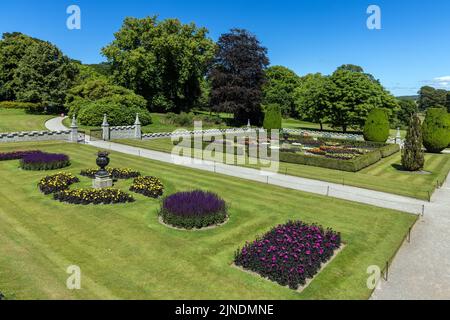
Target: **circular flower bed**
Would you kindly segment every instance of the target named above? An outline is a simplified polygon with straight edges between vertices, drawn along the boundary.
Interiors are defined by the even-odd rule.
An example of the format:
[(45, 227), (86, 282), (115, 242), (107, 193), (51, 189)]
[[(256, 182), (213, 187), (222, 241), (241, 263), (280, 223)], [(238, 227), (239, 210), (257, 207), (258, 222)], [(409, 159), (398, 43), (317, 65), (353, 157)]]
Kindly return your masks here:
[(33, 150), (31, 151), (19, 151), (3, 153), (0, 153), (0, 161), (18, 160), (22, 159), (22, 157), (28, 154), (36, 153), (40, 153), (42, 152), (37, 150)]
[(326, 262), (334, 255), (334, 251), (341, 247), (341, 238), (339, 234), (330, 229), (324, 230), (321, 226), (309, 225), (299, 221), (293, 222), (291, 221), (284, 225), (280, 225), (268, 232), (267, 234), (251, 243), (247, 243), (242, 249), (237, 251), (235, 255), (235, 264), (249, 271), (255, 272), (264, 277), (295, 290), (306, 283), (306, 279), (312, 278), (320, 271), (322, 264)]
[(36, 171), (45, 170), (51, 170), (60, 169), (66, 167), (70, 165), (70, 160), (68, 156), (64, 154), (55, 154), (40, 152), (31, 152), (33, 153), (28, 153), (24, 155), (21, 159), (20, 164), (21, 168), (25, 170), (32, 170)]
[(133, 197), (122, 191), (118, 189), (110, 188), (106, 188), (104, 189), (83, 189), (65, 190), (58, 192), (54, 194), (54, 199), (59, 201), (68, 203), (73, 204), (79, 204), (84, 205), (93, 204), (97, 205), (102, 204), (113, 204), (133, 202), (135, 201)]
[(210, 192), (198, 191), (193, 191), (191, 192), (182, 192), (174, 194), (165, 198), (163, 201), (159, 214), (163, 222), (172, 226), (184, 229), (199, 229), (221, 224), (225, 222), (228, 216), (225, 201), (215, 194)]
[(162, 183), (158, 178), (154, 177), (137, 177), (134, 181), (132, 186), (130, 187), (130, 191), (141, 194), (148, 197), (155, 198), (162, 196), (164, 191), (164, 187)]
[(79, 179), (70, 173), (64, 173), (63, 172), (50, 176), (48, 176), (40, 180), (38, 184), (40, 191), (47, 195), (53, 193), (61, 191), (68, 189), (70, 185), (79, 182)]
[[(108, 168), (110, 167), (106, 168), (106, 169), (113, 179), (129, 179), (138, 177), (141, 175), (140, 172), (127, 168)], [(87, 169), (81, 171), (80, 175), (90, 178), (95, 178), (95, 174), (97, 173), (99, 169)]]

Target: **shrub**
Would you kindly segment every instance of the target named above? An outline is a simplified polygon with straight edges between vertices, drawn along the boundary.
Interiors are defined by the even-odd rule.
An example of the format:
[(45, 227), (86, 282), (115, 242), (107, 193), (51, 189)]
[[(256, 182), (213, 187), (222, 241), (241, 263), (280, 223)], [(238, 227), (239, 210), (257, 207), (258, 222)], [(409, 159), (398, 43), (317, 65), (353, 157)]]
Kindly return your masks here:
[(422, 149), (422, 144), (423, 144), (421, 124), (420, 120), (417, 114), (414, 114), (411, 118), (409, 128), (407, 132), (404, 148), (402, 155), (402, 165), (405, 170), (412, 171), (417, 171), (423, 169), (425, 161), (424, 157), (424, 153)]
[(78, 117), (80, 124), (88, 126), (101, 126), (105, 113), (108, 117), (108, 123), (112, 126), (122, 126), (135, 124), (134, 123), (137, 113), (139, 113), (140, 120), (143, 126), (151, 124), (151, 116), (148, 110), (135, 106), (127, 106), (116, 100), (108, 98), (106, 98), (93, 102), (89, 102), (82, 106), (79, 112)]
[[(142, 174), (141, 173), (132, 169), (128, 168), (113, 168), (107, 167), (106, 170), (111, 176), (114, 179), (129, 179), (138, 177)], [(83, 176), (90, 178), (95, 178), (96, 173), (100, 170), (98, 169), (88, 169), (80, 171), (80, 175)]]
[(164, 223), (177, 227), (185, 229), (199, 229), (220, 224), (226, 221), (228, 215), (225, 201), (215, 194), (210, 192), (198, 191), (194, 191), (190, 192), (180, 192), (167, 197), (163, 201), (159, 214)]
[(111, 188), (105, 188), (103, 189), (83, 189), (67, 190), (63, 190), (54, 194), (54, 199), (63, 202), (73, 204), (85, 205), (92, 204), (96, 205), (105, 204), (113, 204), (133, 202), (135, 201), (133, 197), (122, 191), (117, 189)]
[(29, 153), (24, 155), (21, 160), (20, 163), (21, 168), (25, 170), (30, 170), (37, 171), (61, 169), (70, 165), (70, 160), (68, 156), (64, 154), (55, 154), (39, 152), (35, 152), (33, 153)]
[(21, 109), (28, 110), (32, 109), (37, 108), (40, 106), (39, 104), (27, 102), (9, 101), (1, 101), (0, 104), (0, 109)]
[(282, 120), (281, 109), (279, 104), (270, 104), (266, 106), (266, 108), (263, 126), (265, 130), (280, 129), (281, 129), (282, 125)]
[(134, 180), (133, 184), (130, 188), (130, 191), (141, 194), (148, 197), (154, 198), (158, 198), (163, 195), (164, 187), (162, 183), (158, 178), (154, 177), (139, 177)]
[(73, 184), (79, 182), (79, 179), (70, 173), (64, 173), (63, 172), (50, 176), (48, 176), (40, 180), (38, 187), (40, 191), (47, 195), (53, 193), (62, 191), (67, 189)]
[(442, 108), (431, 108), (427, 110), (425, 119), (422, 127), (423, 133), (423, 143), (427, 151), (433, 153), (439, 153), (445, 149), (450, 143), (450, 125), (448, 119), (448, 114), (446, 110)]
[(341, 235), (330, 229), (325, 230), (320, 226), (306, 224), (300, 221), (291, 221), (286, 224), (277, 226), (262, 237), (258, 238), (252, 243), (248, 243), (240, 250), (236, 251), (234, 261), (236, 265), (250, 271), (255, 272), (262, 276), (283, 286), (290, 286), (288, 287), (296, 291), (300, 286), (305, 284), (307, 279), (313, 278), (320, 270), (323, 263), (327, 262), (334, 254), (334, 251), (341, 247)]
[(380, 142), (385, 143), (389, 137), (389, 133), (390, 127), (388, 114), (385, 109), (375, 108), (369, 114), (366, 121), (363, 134), (366, 141)]

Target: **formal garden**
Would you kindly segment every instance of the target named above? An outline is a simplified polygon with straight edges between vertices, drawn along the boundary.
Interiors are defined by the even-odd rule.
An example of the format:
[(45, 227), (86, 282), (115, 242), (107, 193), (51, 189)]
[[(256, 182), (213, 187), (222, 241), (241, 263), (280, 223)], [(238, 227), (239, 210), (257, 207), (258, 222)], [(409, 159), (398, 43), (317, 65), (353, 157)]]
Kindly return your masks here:
[[(269, 65), (268, 51), (253, 33), (242, 29), (233, 29), (213, 41), (205, 28), (153, 16), (144, 18), (126, 18), (111, 42), (102, 48), (105, 63), (87, 65), (68, 57), (52, 43), (17, 32), (5, 33), (0, 41), (0, 209), (0, 299), (244, 299), (369, 299), (373, 290), (367, 287), (367, 266), (382, 266), (391, 261), (420, 217), (412, 214), (276, 186), (244, 179), (188, 168), (129, 154), (102, 150), (113, 143), (168, 153), (181, 149), (183, 156), (226, 162), (232, 156), (232, 165), (261, 169), (273, 154), (277, 154), (278, 174), (307, 178), (430, 201), (435, 190), (443, 184), (450, 170), (450, 159), (446, 151), (450, 144), (450, 93), (423, 88), (417, 101), (395, 98), (375, 77), (356, 65), (341, 65), (329, 75), (311, 74), (300, 76), (286, 67)], [(194, 142), (191, 135), (167, 137), (176, 129), (192, 130), (200, 120), (204, 129), (231, 129), (244, 137), (230, 138), (221, 131), (202, 135), (200, 145)], [(71, 265), (81, 266), (83, 277), (83, 289), (71, 291), (66, 288), (67, 268)], [(43, 132), (50, 118), (68, 128)], [(277, 133), (278, 137), (263, 138), (255, 132)], [(99, 134), (91, 140), (85, 138), (95, 131)], [(166, 138), (150, 134), (167, 133)], [(123, 131), (111, 138), (114, 130)]]
[[(175, 166), (118, 153), (110, 153), (111, 163), (107, 170), (114, 182), (112, 188), (92, 189), (97, 151), (93, 147), (57, 142), (0, 144), (2, 182), (0, 193), (2, 198), (0, 231), (3, 275), (0, 285), (7, 296), (18, 299), (42, 297), (63, 298), (142, 298), (151, 299), (218, 298), (231, 299), (368, 298), (372, 292), (365, 286), (367, 265), (382, 264), (391, 257), (401, 243), (406, 232), (417, 221), (415, 216), (399, 212), (336, 199), (324, 201), (324, 197)], [(50, 170), (41, 166), (28, 170), (20, 169), (21, 162), (27, 155), (47, 154), (45, 163), (52, 162), (56, 156), (67, 156), (70, 162)], [(81, 291), (67, 291), (63, 279), (68, 262), (80, 264), (84, 273), (84, 285)], [(276, 257), (276, 268), (282, 268), (277, 272), (264, 259)], [(286, 242), (285, 249), (277, 240), (291, 237), (293, 242)], [(264, 242), (264, 250), (256, 257), (258, 242)], [(283, 274), (294, 267), (295, 273)], [(307, 286), (298, 291), (307, 282)]]

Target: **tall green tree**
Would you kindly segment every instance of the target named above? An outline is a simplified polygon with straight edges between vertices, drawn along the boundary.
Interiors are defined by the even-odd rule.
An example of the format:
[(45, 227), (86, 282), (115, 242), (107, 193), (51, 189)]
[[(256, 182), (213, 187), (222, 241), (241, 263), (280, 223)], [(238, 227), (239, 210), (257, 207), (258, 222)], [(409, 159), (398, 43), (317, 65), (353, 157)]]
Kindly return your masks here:
[(329, 77), (318, 73), (316, 74), (310, 74), (301, 78), (300, 85), (295, 89), (294, 96), (295, 105), (298, 116), (300, 119), (309, 121), (320, 124), (321, 130), (323, 130), (323, 124), (327, 122), (334, 100), (333, 96), (335, 92), (334, 84)]
[(264, 129), (269, 130), (269, 131), (277, 129), (281, 129), (282, 125), (282, 118), (281, 109), (280, 105), (276, 104), (277, 103), (273, 103), (266, 106), (264, 121), (263, 125)]
[(300, 78), (294, 71), (282, 66), (272, 66), (266, 69), (266, 74), (267, 82), (263, 88), (264, 94), (263, 105), (273, 104), (277, 104), (281, 106), (281, 112), (284, 117), (293, 116), (295, 113), (295, 89), (299, 86)]
[(446, 107), (447, 91), (442, 89), (436, 89), (429, 86), (425, 86), (420, 89), (419, 93), (418, 106), (420, 111), (425, 111), (430, 108), (435, 108)]
[(443, 108), (428, 108), (425, 119), (422, 126), (423, 134), (423, 143), (428, 152), (435, 153), (441, 153), (450, 143), (450, 125), (447, 111)]
[(375, 108), (382, 108), (386, 109), (391, 113), (398, 108), (398, 103), (394, 96), (384, 89), (378, 81), (374, 81), (365, 74), (346, 70), (336, 70), (331, 77), (334, 84), (335, 91), (333, 97), (334, 100), (328, 114), (328, 121), (335, 127), (341, 127), (345, 133), (350, 128), (362, 128), (370, 111)]
[(421, 123), (419, 116), (415, 112), (410, 118), (410, 122), (405, 141), (401, 159), (403, 168), (409, 171), (418, 171), (423, 169), (425, 161), (424, 154), (422, 146), (423, 145), (423, 141)]
[(77, 65), (67, 57), (55, 46), (50, 43), (29, 37), (20, 33), (3, 34), (3, 39), (0, 43), (0, 71), (1, 99), (15, 100), (23, 102), (31, 102), (40, 104), (51, 110), (62, 108), (68, 89), (73, 85), (79, 71)]
[(396, 124), (402, 126), (409, 126), (411, 119), (411, 117), (419, 111), (418, 108), (417, 103), (413, 100), (399, 99), (399, 107), (397, 112), (396, 113)]
[(121, 29), (115, 35), (115, 40), (102, 50), (111, 65), (113, 79), (118, 84), (133, 90), (147, 99), (150, 109), (154, 110), (175, 112), (188, 111), (193, 107), (201, 96), (201, 82), (214, 55), (215, 45), (213, 41), (207, 37), (208, 32), (207, 28), (199, 28), (194, 24), (182, 24), (178, 19), (170, 19), (159, 21), (155, 16), (141, 19), (133, 18), (126, 18)]
[(210, 101), (211, 107), (218, 111), (223, 111), (233, 113), (236, 124), (241, 125), (246, 124), (249, 118), (253, 124), (261, 125), (263, 121), (263, 114), (261, 104), (263, 100), (263, 93), (262, 88), (266, 81), (265, 70), (269, 64), (269, 60), (267, 56), (267, 49), (262, 46), (257, 38), (252, 34), (245, 30), (239, 29), (234, 29), (227, 33), (220, 36), (218, 43), (218, 48), (213, 65), (208, 75), (211, 82), (211, 90)]

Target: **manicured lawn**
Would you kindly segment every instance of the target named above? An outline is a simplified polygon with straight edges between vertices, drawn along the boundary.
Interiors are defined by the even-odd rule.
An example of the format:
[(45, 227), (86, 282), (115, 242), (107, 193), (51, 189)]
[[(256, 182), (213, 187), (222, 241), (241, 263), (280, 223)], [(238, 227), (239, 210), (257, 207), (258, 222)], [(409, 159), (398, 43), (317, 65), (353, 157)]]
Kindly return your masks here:
[[(356, 173), (346, 172), (317, 167), (281, 162), (279, 172), (285, 174), (336, 183), (349, 185), (411, 197), (425, 200), (429, 200), (429, 195), (433, 193), (438, 183), (442, 183), (446, 178), (450, 170), (450, 154), (426, 154), (425, 170), (431, 172), (431, 174), (420, 174), (405, 172), (398, 169), (401, 165), (401, 154), (398, 153), (390, 157), (386, 158), (375, 164)], [(164, 152), (171, 152), (173, 147), (172, 143), (170, 139), (159, 139), (155, 140), (121, 140), (117, 142), (129, 145), (151, 149)], [(246, 166), (253, 167), (251, 164)]]
[(50, 119), (56, 116), (52, 115), (32, 115), (25, 113), (25, 111), (21, 109), (0, 109), (0, 132), (8, 132), (31, 131), (35, 131), (46, 130), (45, 126), (45, 122)]
[[(375, 265), (382, 267), (400, 245), (405, 234), (417, 217), (404, 213), (296, 191), (185, 168), (116, 153), (111, 153), (112, 166), (125, 166), (140, 170), (143, 174), (159, 176), (167, 188), (166, 194), (198, 188), (218, 192), (230, 205), (231, 220), (220, 228), (199, 232), (186, 232), (169, 229), (157, 222), (158, 201), (135, 195), (136, 203), (113, 206), (78, 206), (59, 203), (40, 193), (36, 185), (41, 177), (55, 172), (32, 172), (19, 170), (17, 161), (0, 162), (0, 175), (2, 179), (0, 186), (0, 290), (12, 298), (23, 299), (113, 299), (118, 298), (133, 299), (367, 299), (371, 292), (366, 286), (368, 266)], [(317, 277), (301, 294), (233, 268), (231, 264), (237, 248), (263, 234), (277, 224), (284, 223), (290, 219), (300, 219), (308, 223), (317, 223), (341, 232), (346, 247)], [(45, 151), (68, 153), (72, 158), (73, 165), (66, 170), (77, 175), (82, 168), (94, 166), (96, 149), (88, 146), (52, 142), (37, 144), (0, 144), (0, 152), (38, 148)], [(71, 265), (78, 265), (82, 271), (81, 290), (70, 291), (66, 288), (67, 268)], [(125, 189), (131, 182), (120, 182), (118, 186)], [(87, 186), (91, 182), (83, 177), (82, 185)]]

